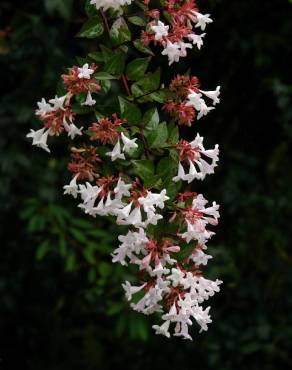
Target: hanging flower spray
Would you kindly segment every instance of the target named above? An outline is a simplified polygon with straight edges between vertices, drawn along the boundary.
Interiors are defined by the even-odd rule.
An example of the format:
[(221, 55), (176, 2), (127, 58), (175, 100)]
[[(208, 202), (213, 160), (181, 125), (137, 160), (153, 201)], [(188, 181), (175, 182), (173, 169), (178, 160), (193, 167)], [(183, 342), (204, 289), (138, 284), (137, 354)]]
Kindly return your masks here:
[[(162, 82), (160, 69), (151, 72), (151, 62), (155, 57), (155, 53), (161, 53), (171, 65), (184, 58), (193, 47), (200, 49), (203, 44), (206, 26), (213, 21), (208, 14), (200, 14), (194, 0), (162, 0), (159, 8), (153, 8), (151, 0), (89, 0), (86, 4), (88, 19), (79, 33), (79, 37), (100, 38), (98, 50), (90, 54), (77, 66), (70, 68), (62, 75), (64, 94), (47, 101), (43, 98), (38, 104), (36, 114), (43, 126), (37, 131), (32, 130), (27, 136), (32, 139), (32, 144), (49, 152), (48, 139), (54, 136), (67, 135), (70, 141), (71, 157), (68, 168), (72, 175), (70, 183), (64, 186), (64, 193), (78, 199), (80, 209), (90, 216), (113, 216), (118, 225), (128, 225), (128, 233), (118, 237), (120, 244), (112, 253), (112, 262), (124, 265), (133, 264), (137, 266), (137, 281), (134, 286), (127, 281), (122, 285), (133, 309), (144, 314), (160, 313), (162, 323), (153, 326), (156, 334), (180, 336), (186, 339), (191, 339), (188, 329), (195, 320), (203, 331), (208, 329), (207, 325), (212, 322), (209, 312), (210, 307), (204, 308), (203, 303), (220, 290), (221, 280), (210, 281), (203, 276), (203, 268), (212, 257), (207, 254), (207, 243), (214, 233), (212, 229), (218, 223), (219, 215), (217, 202), (209, 204), (203, 195), (190, 191), (188, 185), (213, 173), (218, 161), (218, 144), (212, 149), (205, 149), (202, 137), (198, 133), (191, 142), (180, 137), (179, 125), (194, 127), (196, 122), (213, 110), (219, 101), (220, 87), (210, 91), (202, 90), (197, 76), (175, 75), (167, 88)], [(83, 127), (78, 123), (82, 114)], [(161, 122), (161, 116), (166, 117), (167, 122)], [(88, 119), (84, 125), (84, 113)], [(134, 41), (133, 34), (139, 35)]]

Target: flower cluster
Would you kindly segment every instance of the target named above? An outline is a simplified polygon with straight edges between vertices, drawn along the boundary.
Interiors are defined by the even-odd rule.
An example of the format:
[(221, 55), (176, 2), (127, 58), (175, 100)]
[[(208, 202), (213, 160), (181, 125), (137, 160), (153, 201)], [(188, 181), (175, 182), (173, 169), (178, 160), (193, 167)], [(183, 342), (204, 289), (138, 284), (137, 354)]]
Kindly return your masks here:
[[(169, 87), (170, 91), (174, 93), (174, 99), (169, 101), (164, 105), (163, 109), (169, 113), (180, 125), (185, 125), (190, 126), (195, 118), (198, 120), (207, 115), (210, 111), (214, 109), (214, 106), (220, 102), (219, 95), (220, 97), (220, 85), (213, 91), (207, 91), (201, 90), (198, 78), (194, 76), (185, 76), (177, 75), (172, 81)], [(203, 97), (204, 96), (211, 100), (213, 106), (208, 106)]]
[(92, 97), (91, 92), (98, 92), (101, 88), (97, 81), (92, 76), (96, 70), (96, 65), (92, 64), (89, 68), (88, 62), (81, 67), (75, 66), (69, 69), (68, 75), (62, 75), (64, 86), (67, 91), (66, 95), (52, 99), (50, 99), (48, 103), (44, 98), (39, 102), (37, 104), (39, 108), (35, 111), (36, 115), (43, 123), (44, 127), (36, 131), (31, 129), (30, 133), (26, 136), (33, 139), (32, 144), (50, 152), (47, 142), (48, 136), (59, 136), (64, 130), (73, 141), (76, 135), (81, 136), (83, 127), (79, 128), (73, 123), (75, 115), (72, 109), (72, 97), (81, 93), (86, 93), (86, 100), (81, 105), (93, 106), (97, 103)]
[[(207, 174), (213, 174), (218, 161), (219, 148), (217, 144), (214, 149), (206, 150), (203, 145), (203, 139), (198, 133), (196, 138), (190, 143), (185, 140), (180, 140), (176, 147), (179, 151), (179, 158), (180, 158), (177, 176), (173, 177), (173, 181), (177, 182), (177, 181), (181, 180), (186, 181), (189, 183), (196, 179), (203, 180)], [(184, 169), (183, 163), (187, 163), (189, 166), (189, 171), (187, 175)]]
[[(218, 206), (215, 201), (211, 207), (206, 207), (207, 202), (202, 195), (195, 195), (191, 203), (185, 202), (179, 202), (175, 218), (179, 218), (183, 229), (187, 227), (186, 231), (182, 233), (177, 232), (176, 240), (166, 238), (159, 242), (149, 237), (141, 227), (136, 231), (130, 231), (124, 236), (118, 236), (121, 244), (113, 253), (113, 262), (118, 262), (125, 266), (129, 263), (136, 264), (141, 272), (141, 286), (133, 286), (127, 281), (123, 285), (128, 301), (133, 300), (139, 291), (139, 299), (130, 304), (133, 309), (148, 315), (156, 312), (162, 312), (162, 318), (164, 322), (161, 326), (155, 325), (153, 327), (157, 333), (170, 337), (169, 329), (170, 324), (174, 323), (174, 336), (181, 336), (186, 339), (191, 339), (187, 327), (192, 324), (192, 318), (198, 323), (202, 330), (207, 330), (207, 324), (212, 322), (209, 313), (210, 306), (204, 310), (201, 304), (219, 290), (220, 280), (212, 281), (204, 278), (200, 270), (200, 265), (206, 265), (211, 256), (204, 253), (207, 241), (214, 233), (206, 229), (207, 224), (216, 225), (219, 217)], [(182, 244), (182, 239), (188, 243), (195, 242), (192, 250), (188, 258), (179, 262), (176, 256), (182, 248), (177, 244)], [(189, 194), (186, 194), (187, 200), (189, 200)]]
[[(185, 181), (189, 184), (196, 180), (204, 180), (206, 175), (213, 174), (218, 161), (219, 149), (218, 144), (212, 149), (205, 149), (202, 138), (198, 133), (191, 142), (180, 136), (179, 125), (191, 126), (193, 120), (203, 118), (219, 102), (220, 86), (213, 91), (201, 90), (198, 77), (186, 75), (178, 75), (173, 78), (168, 88), (160, 84), (160, 72), (147, 72), (151, 58), (136, 58), (128, 63), (125, 55), (130, 48), (132, 54), (131, 32), (125, 19), (120, 16), (123, 10), (127, 13), (135, 4), (126, 9), (132, 0), (91, 0), (87, 5), (99, 11), (101, 17), (93, 15), (83, 32), (90, 38), (108, 30), (107, 43), (112, 42), (111, 48), (101, 45), (100, 50), (87, 56), (83, 65), (74, 66), (61, 76), (65, 93), (47, 101), (43, 98), (37, 105), (36, 115), (43, 125), (40, 129), (31, 131), (27, 136), (32, 140), (32, 144), (50, 152), (47, 142), (49, 136), (58, 136), (66, 132), (71, 141), (71, 158), (67, 167), (73, 178), (64, 187), (64, 195), (70, 195), (77, 200), (79, 209), (91, 217), (111, 216), (118, 225), (127, 225), (127, 234), (118, 236), (119, 246), (112, 252), (112, 261), (123, 265), (132, 264), (136, 266), (138, 283), (132, 284), (128, 280), (122, 285), (133, 309), (147, 315), (157, 312), (161, 314), (162, 324), (152, 326), (156, 333), (168, 337), (172, 334), (190, 340), (189, 327), (195, 321), (204, 332), (212, 321), (209, 313), (210, 307), (204, 308), (202, 304), (220, 290), (221, 280), (210, 281), (203, 276), (203, 269), (212, 257), (207, 252), (207, 243), (214, 234), (212, 228), (219, 223), (219, 205), (214, 201), (210, 206), (203, 195), (184, 189)], [(212, 21), (209, 16), (200, 14), (193, 0), (165, 0), (159, 9), (150, 9), (150, 1), (144, 0), (143, 4), (139, 3), (138, 14), (144, 9), (143, 20), (136, 16), (126, 18), (136, 26), (147, 27), (142, 33), (143, 46), (140, 40), (134, 40), (133, 45), (140, 52), (149, 52), (147, 46), (151, 41), (163, 47), (162, 54), (167, 55), (171, 64), (187, 54), (186, 50), (195, 45), (200, 49), (204, 33), (197, 34), (194, 29), (205, 30), (206, 25)], [(159, 109), (154, 106), (149, 109), (148, 102), (162, 104), (162, 110), (170, 115), (170, 122), (160, 122)], [(169, 21), (163, 24), (161, 13)], [(108, 101), (104, 96), (112, 88)], [(120, 22), (112, 20), (117, 15)], [(110, 18), (105, 12), (110, 11)]]
[[(201, 14), (198, 9), (194, 0), (168, 0), (164, 2), (164, 11), (168, 16), (169, 24), (164, 23), (160, 18), (161, 13), (159, 9), (148, 11), (148, 15), (154, 19), (149, 22), (146, 30), (142, 34), (142, 39), (145, 45), (147, 45), (151, 42), (159, 44), (163, 47), (162, 55), (167, 55), (170, 65), (175, 62), (178, 62), (181, 57), (187, 57), (187, 49), (192, 49), (194, 45), (199, 49), (202, 47), (205, 34), (201, 32), (205, 30), (206, 25), (213, 22), (209, 14)], [(199, 33), (196, 31), (198, 30), (202, 31)]]

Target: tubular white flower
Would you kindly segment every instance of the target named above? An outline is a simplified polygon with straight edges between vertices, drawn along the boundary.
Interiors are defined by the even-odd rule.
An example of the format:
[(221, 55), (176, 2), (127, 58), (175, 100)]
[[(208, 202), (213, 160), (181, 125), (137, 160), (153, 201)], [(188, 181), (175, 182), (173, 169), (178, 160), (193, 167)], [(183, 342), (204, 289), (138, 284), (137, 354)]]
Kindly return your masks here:
[(31, 128), (30, 133), (27, 134), (26, 137), (34, 139), (33, 140), (32, 145), (39, 147), (46, 151), (50, 153), (50, 149), (48, 147), (47, 143), (48, 135), (50, 130), (48, 129), (43, 128), (41, 129), (36, 131), (32, 129)]
[(166, 322), (161, 325), (162, 326), (154, 325), (152, 327), (155, 331), (155, 333), (159, 335), (163, 335), (169, 338), (170, 336), (170, 334), (168, 330), (169, 330), (170, 322), (171, 321), (166, 321)]
[(153, 25), (152, 24), (151, 29), (155, 34), (155, 40), (160, 40), (164, 37), (168, 36), (168, 34), (169, 26), (165, 26), (165, 24), (159, 20), (158, 19), (157, 25)]
[(121, 136), (121, 138), (124, 145), (122, 150), (127, 153), (132, 149), (135, 149), (139, 146), (136, 143), (137, 138), (131, 139), (127, 138), (122, 131)]
[(92, 98), (91, 92), (89, 90), (87, 93), (86, 100), (80, 105), (87, 106), (94, 106), (96, 104), (96, 100)]
[(35, 112), (37, 116), (42, 116), (54, 110), (52, 106), (48, 103), (46, 101), (43, 97), (42, 100), (39, 102), (37, 102), (38, 108)]
[(49, 104), (50, 102), (53, 106), (53, 110), (57, 110), (59, 109), (64, 110), (64, 104), (67, 97), (67, 95), (65, 95), (61, 97), (55, 96), (55, 98), (49, 100)]
[(210, 99), (213, 100), (213, 105), (220, 103), (220, 98), (219, 100), (220, 92), (220, 86), (218, 86), (217, 85), (216, 90), (212, 91), (205, 91), (201, 90), (199, 91)]
[(111, 152), (107, 152), (106, 155), (110, 156), (112, 161), (114, 161), (118, 159), (122, 159), (125, 160), (125, 155), (122, 153), (121, 152), (120, 140), (118, 139), (116, 144)]
[(205, 15), (198, 12), (193, 12), (195, 15), (197, 19), (195, 27), (197, 28), (201, 28), (202, 31), (204, 31), (206, 27), (206, 25), (213, 22), (214, 21), (210, 18), (210, 14), (205, 14)]
[(173, 43), (168, 40), (167, 39), (167, 44), (163, 51), (162, 50), (162, 55), (167, 55), (169, 60), (169, 65), (173, 64), (174, 62), (178, 62), (181, 55), (181, 51), (180, 46), (179, 44), (175, 42)]
[(79, 188), (76, 181), (79, 175), (78, 173), (77, 175), (75, 175), (73, 179), (70, 181), (69, 185), (65, 185), (63, 188), (64, 190), (64, 195), (66, 194), (71, 195), (76, 199), (79, 192)]
[(135, 294), (140, 291), (144, 288), (146, 284), (144, 284), (140, 286), (133, 286), (127, 281), (126, 280), (124, 284), (122, 284), (123, 289), (125, 290), (126, 296), (129, 302), (132, 298), (132, 295)]
[(187, 35), (188, 39), (194, 44), (192, 45), (196, 45), (199, 50), (200, 50), (203, 45), (203, 38), (204, 38), (206, 34), (204, 33), (199, 35), (197, 34), (192, 33), (192, 34)]
[(75, 126), (76, 125), (72, 123), (68, 125), (67, 123), (64, 123), (64, 126), (67, 132), (68, 136), (69, 137), (73, 140), (77, 135), (82, 136), (82, 133), (83, 127), (79, 128)]

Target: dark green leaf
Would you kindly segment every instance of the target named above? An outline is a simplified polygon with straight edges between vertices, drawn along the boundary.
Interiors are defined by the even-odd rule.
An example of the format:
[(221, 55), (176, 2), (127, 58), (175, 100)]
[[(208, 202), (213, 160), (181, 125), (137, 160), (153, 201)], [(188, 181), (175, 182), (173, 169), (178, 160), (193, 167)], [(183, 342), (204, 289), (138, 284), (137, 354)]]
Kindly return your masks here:
[(88, 20), (83, 26), (77, 36), (79, 37), (90, 38), (95, 38), (101, 35), (104, 31), (103, 21), (99, 15), (97, 15), (88, 19)]
[(125, 58), (124, 54), (120, 52), (115, 52), (117, 53), (113, 53), (110, 59), (106, 62), (104, 67), (104, 71), (110, 73), (110, 74), (119, 75), (123, 73), (125, 65)]
[(149, 54), (153, 56), (154, 54), (149, 47), (145, 46), (140, 39), (138, 39), (133, 42), (135, 47), (141, 52), (147, 54)]
[(99, 72), (95, 74), (94, 77), (98, 80), (109, 80), (117, 78), (115, 77), (110, 74), (106, 72)]
[(110, 31), (110, 37), (112, 41), (115, 45), (119, 45), (131, 40), (131, 34), (127, 24), (124, 19), (125, 18), (119, 17), (113, 24)]
[(152, 108), (145, 112), (145, 113), (142, 120), (145, 126), (145, 129), (150, 130), (155, 130), (157, 127), (159, 123), (159, 115), (157, 109), (158, 108)]
[(146, 57), (148, 58), (139, 58), (132, 61), (127, 65), (126, 72), (127, 77), (131, 80), (136, 81), (144, 77), (146, 71), (148, 67), (151, 57)]
[(128, 18), (129, 22), (130, 22), (135, 25), (140, 26), (145, 26), (146, 24), (145, 20), (142, 18), (137, 16), (133, 16)]
[(122, 117), (127, 119), (126, 120), (130, 123), (134, 124), (138, 124), (141, 123), (141, 112), (138, 107), (134, 104), (128, 101), (121, 97), (119, 97), (119, 101), (121, 113)]
[(142, 178), (143, 182), (144, 181), (148, 179), (154, 175), (154, 163), (150, 160), (132, 160), (132, 162), (134, 166), (135, 172), (138, 176)]
[(168, 132), (166, 123), (164, 122), (160, 124), (159, 124), (155, 130), (152, 130), (148, 132), (145, 132), (145, 135), (149, 144), (151, 148), (159, 148), (165, 146), (168, 136)]

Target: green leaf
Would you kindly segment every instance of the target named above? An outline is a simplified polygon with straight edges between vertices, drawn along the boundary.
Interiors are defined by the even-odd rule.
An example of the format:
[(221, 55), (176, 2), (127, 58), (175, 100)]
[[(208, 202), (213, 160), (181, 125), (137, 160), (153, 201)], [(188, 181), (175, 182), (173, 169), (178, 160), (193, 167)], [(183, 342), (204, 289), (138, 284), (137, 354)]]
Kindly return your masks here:
[(175, 160), (170, 157), (166, 158), (162, 158), (159, 162), (156, 169), (156, 173), (160, 175), (162, 179), (162, 182), (159, 190), (166, 189), (167, 193), (167, 194), (170, 198), (170, 201), (176, 196), (180, 187), (180, 184), (173, 182), (173, 178), (177, 173), (178, 164), (178, 160)]
[(104, 67), (104, 71), (110, 73), (110, 74), (119, 75), (123, 73), (125, 65), (125, 58), (124, 54), (120, 52), (115, 52), (117, 53), (112, 53), (112, 55), (110, 59), (106, 62)]
[(165, 103), (165, 102), (173, 97), (173, 94), (167, 89), (161, 89), (161, 90), (151, 93), (150, 96), (152, 99), (160, 103)]
[(106, 72), (99, 72), (95, 74), (94, 77), (98, 80), (109, 80), (117, 78), (115, 77), (110, 74)]
[(168, 125), (168, 134), (169, 134), (168, 138), (168, 142), (171, 144), (177, 144), (177, 143), (179, 139), (179, 131), (178, 126), (174, 123), (172, 123)]
[(126, 70), (126, 74), (129, 80), (137, 81), (138, 80), (144, 77), (146, 71), (148, 67), (151, 57), (146, 57), (148, 58), (139, 58), (132, 61), (128, 64)]
[(77, 36), (79, 37), (90, 38), (95, 38), (103, 34), (104, 30), (103, 22), (100, 16), (96, 15), (92, 17), (88, 19), (88, 20), (83, 26)]
[(104, 62), (108, 62), (113, 56), (114, 55), (114, 51), (113, 51), (105, 46), (104, 45), (100, 45), (100, 47), (102, 54)]
[(153, 161), (149, 160), (132, 160), (132, 163), (134, 167), (135, 173), (144, 181), (148, 181), (146, 180), (150, 178), (155, 175), (154, 174), (155, 168), (154, 170), (154, 165)]
[(104, 91), (106, 93), (110, 90), (111, 86), (110, 80), (103, 79), (105, 80), (101, 80), (101, 87)]
[(117, 98), (119, 99), (120, 108), (122, 117), (127, 119), (126, 120), (130, 123), (135, 124), (137, 124), (141, 122), (141, 112), (139, 108), (134, 104), (121, 97)]
[(148, 110), (147, 110), (144, 115), (142, 120), (145, 126), (145, 129), (148, 130), (155, 130), (157, 127), (159, 123), (159, 116), (157, 108), (152, 108)]
[(141, 51), (140, 52), (154, 56), (154, 54), (149, 47), (145, 46), (140, 39), (138, 39), (133, 42), (133, 43), (137, 50)]
[(97, 14), (97, 10), (95, 6), (92, 4), (90, 4), (90, 0), (86, 0), (85, 7), (85, 11), (88, 17), (91, 17), (96, 15)]
[(178, 165), (177, 163), (169, 158), (162, 158), (159, 162), (157, 166), (156, 172), (162, 176), (163, 177), (168, 176), (172, 177), (176, 174)]
[(88, 56), (90, 58), (97, 62), (102, 62), (104, 61), (103, 54), (100, 52), (92, 52), (94, 53), (89, 53)]
[(45, 255), (49, 252), (51, 248), (50, 249), (50, 244), (48, 240), (45, 240), (38, 248), (36, 254), (36, 259), (40, 261), (41, 260), (45, 257)]
[(144, 92), (145, 93), (146, 93), (157, 90), (159, 88), (160, 84), (160, 68), (159, 68), (153, 73), (147, 73), (143, 78), (136, 82), (137, 85), (141, 87)]
[(129, 22), (130, 22), (135, 25), (140, 26), (145, 26), (146, 24), (145, 20), (143, 18), (136, 16), (132, 16), (128, 18)]
[(73, 228), (71, 228), (70, 231), (74, 238), (76, 240), (81, 243), (87, 244), (85, 243), (87, 243), (87, 239), (83, 232), (80, 231), (80, 230)]
[(120, 17), (113, 24), (110, 31), (110, 37), (114, 45), (119, 45), (131, 40), (131, 33), (126, 22), (125, 22), (124, 18)]
[(149, 144), (151, 148), (160, 148), (164, 146), (165, 146), (168, 136), (168, 131), (167, 127), (166, 122), (162, 122), (164, 123), (159, 124), (155, 130), (147, 131), (146, 130), (145, 135)]

